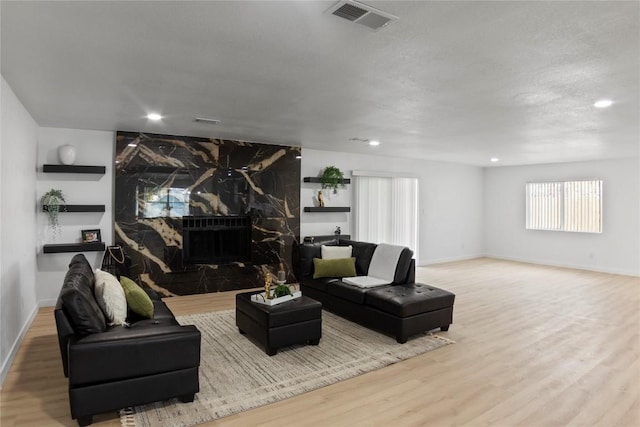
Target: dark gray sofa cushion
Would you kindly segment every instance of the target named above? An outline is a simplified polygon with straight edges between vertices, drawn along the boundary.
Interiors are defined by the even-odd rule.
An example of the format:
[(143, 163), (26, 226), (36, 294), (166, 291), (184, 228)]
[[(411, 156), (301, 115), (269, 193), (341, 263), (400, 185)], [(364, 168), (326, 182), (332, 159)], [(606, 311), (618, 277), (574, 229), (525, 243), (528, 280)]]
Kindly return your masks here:
[(85, 335), (102, 332), (106, 330), (106, 323), (104, 315), (97, 303), (93, 294), (94, 273), (90, 265), (83, 254), (77, 254), (72, 259), (65, 277), (63, 286), (59, 294), (59, 298), (65, 311), (71, 320), (75, 332), (80, 335)]
[(321, 278), (315, 279), (311, 278), (307, 278), (304, 280), (304, 284), (309, 287), (323, 292), (327, 292), (328, 287), (331, 283), (340, 282), (340, 279), (334, 278)]
[(356, 273), (358, 276), (367, 275), (370, 263), (374, 252), (377, 245), (373, 243), (364, 242), (342, 239), (337, 243), (341, 246), (352, 246), (352, 257), (356, 257)]
[(338, 281), (334, 283), (329, 284), (327, 288), (328, 290), (328, 294), (358, 304), (364, 304), (365, 300), (365, 296), (369, 289), (361, 288)]

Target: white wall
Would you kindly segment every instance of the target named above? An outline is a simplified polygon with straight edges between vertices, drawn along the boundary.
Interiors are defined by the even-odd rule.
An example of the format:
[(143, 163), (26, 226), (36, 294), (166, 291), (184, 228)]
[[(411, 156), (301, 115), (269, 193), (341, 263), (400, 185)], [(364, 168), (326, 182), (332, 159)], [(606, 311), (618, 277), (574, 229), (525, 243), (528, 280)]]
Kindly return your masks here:
[(0, 180), (0, 360), (1, 365), (0, 385), (3, 381), (16, 351), (38, 308), (35, 280), (36, 262), (36, 231), (34, 227), (36, 220), (36, 164), (37, 124), (18, 99), (2, 76), (0, 90), (1, 103)]
[[(105, 204), (105, 213), (61, 213), (59, 217), (61, 228), (60, 234), (54, 238), (52, 231), (48, 226), (46, 213), (39, 211), (37, 217), (37, 295), (41, 305), (48, 306), (54, 305), (64, 278), (69, 262), (76, 253), (43, 254), (42, 249), (43, 244), (52, 243), (81, 243), (81, 229), (100, 229), (102, 240), (108, 245), (113, 243), (113, 165), (115, 132), (52, 128), (40, 128), (38, 134), (37, 166), (38, 164), (37, 185), (38, 198), (52, 188), (61, 189), (68, 204)], [(69, 144), (76, 147), (76, 165), (93, 165), (106, 166), (106, 175), (88, 174), (42, 173), (42, 164), (60, 164), (57, 152), (58, 146)], [(100, 266), (103, 252), (84, 252), (85, 256), (95, 268)]]
[[(484, 236), (486, 256), (629, 275), (640, 275), (640, 163), (638, 157), (612, 160), (514, 167), (489, 168), (485, 170)], [(603, 179), (603, 234), (525, 230), (525, 186), (526, 182), (577, 180), (582, 179)]]
[[(325, 167), (331, 165), (338, 167), (345, 173), (345, 177), (351, 177), (352, 170), (371, 170), (414, 174), (419, 180), (419, 257), (417, 261), (418, 265), (477, 257), (482, 255), (483, 172), (482, 168), (441, 162), (395, 158), (372, 155), (365, 155), (302, 149), (301, 176), (318, 176)], [(301, 212), (301, 236), (333, 234), (336, 226), (340, 226), (344, 234), (351, 234), (351, 213), (309, 213)], [(346, 189), (338, 190), (337, 196), (325, 191), (325, 205), (331, 206), (353, 206), (351, 185), (347, 185)], [(313, 199), (320, 188), (319, 184), (301, 183), (301, 210), (306, 206), (314, 206)]]

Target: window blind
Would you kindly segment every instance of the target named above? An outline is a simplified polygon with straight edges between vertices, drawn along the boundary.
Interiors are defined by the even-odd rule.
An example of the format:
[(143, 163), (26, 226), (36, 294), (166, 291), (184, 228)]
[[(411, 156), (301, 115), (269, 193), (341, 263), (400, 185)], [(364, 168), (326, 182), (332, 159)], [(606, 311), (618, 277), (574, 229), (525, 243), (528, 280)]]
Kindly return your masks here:
[(415, 258), (418, 259), (417, 247), (418, 227), (418, 178), (407, 177), (373, 176), (357, 175), (354, 170), (354, 205), (355, 239), (375, 243), (385, 243), (406, 246), (413, 250)]
[(526, 184), (526, 229), (539, 230), (551, 230), (575, 232), (602, 233), (602, 180), (586, 180), (584, 181), (547, 182), (530, 183)]

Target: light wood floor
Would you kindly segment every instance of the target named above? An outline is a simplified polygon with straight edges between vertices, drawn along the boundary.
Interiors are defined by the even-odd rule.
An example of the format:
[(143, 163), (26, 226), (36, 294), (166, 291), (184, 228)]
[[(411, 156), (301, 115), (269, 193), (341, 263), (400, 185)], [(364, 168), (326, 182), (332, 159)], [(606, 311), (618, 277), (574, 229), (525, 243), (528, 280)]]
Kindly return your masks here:
[[(457, 343), (371, 373), (280, 402), (219, 420), (209, 425), (242, 426), (266, 425), (277, 426), (346, 426), (391, 425), (436, 426), (459, 425), (484, 426), (640, 426), (640, 278), (540, 266), (488, 259), (476, 259), (421, 268), (417, 270), (418, 281), (430, 283), (456, 293), (453, 326), (445, 334)], [(63, 376), (51, 309), (41, 309), (23, 343), (1, 391), (1, 426), (76, 425), (69, 416), (66, 380)], [(233, 308), (234, 293), (170, 298), (167, 302), (176, 315)], [(116, 413), (94, 417), (97, 425), (120, 426)]]

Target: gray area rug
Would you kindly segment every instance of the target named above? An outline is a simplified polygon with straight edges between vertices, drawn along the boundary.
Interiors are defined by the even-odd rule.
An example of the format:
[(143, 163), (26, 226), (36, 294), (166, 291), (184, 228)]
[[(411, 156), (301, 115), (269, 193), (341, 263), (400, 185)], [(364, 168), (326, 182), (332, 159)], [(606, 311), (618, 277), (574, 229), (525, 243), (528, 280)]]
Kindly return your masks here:
[(281, 348), (275, 356), (270, 357), (245, 336), (240, 335), (235, 324), (235, 309), (177, 317), (180, 324), (195, 324), (202, 334), (201, 353), (201, 362), (199, 374), (200, 390), (193, 403), (183, 404), (176, 399), (136, 407), (121, 411), (121, 422), (123, 426), (149, 427), (154, 426), (190, 426), (210, 421), (281, 400), (363, 374), (453, 343), (447, 338), (429, 334), (411, 339), (405, 344), (398, 344), (394, 338), (373, 331), (327, 312), (323, 310), (322, 338), (318, 346), (303, 345)]

